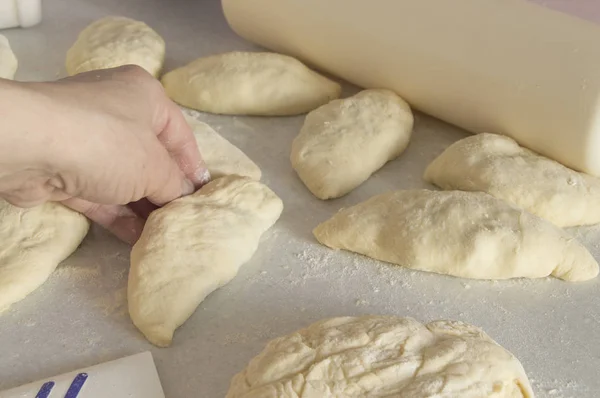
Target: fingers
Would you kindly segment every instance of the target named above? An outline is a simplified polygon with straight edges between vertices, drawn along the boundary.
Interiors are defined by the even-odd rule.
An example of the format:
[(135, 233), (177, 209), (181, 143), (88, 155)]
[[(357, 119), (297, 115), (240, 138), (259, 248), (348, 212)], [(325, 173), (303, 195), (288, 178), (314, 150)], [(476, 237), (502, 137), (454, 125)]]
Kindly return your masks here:
[(182, 196), (192, 194), (195, 190), (195, 186), (193, 182), (186, 178), (175, 161), (170, 156), (164, 147), (157, 141), (155, 145), (157, 148), (151, 152), (154, 153), (151, 163), (147, 164), (148, 169), (146, 170), (145, 179), (147, 180), (145, 197), (152, 203), (158, 206), (162, 206)]
[(138, 239), (141, 234), (144, 224), (143, 219), (136, 215), (132, 210), (125, 206), (113, 205), (103, 205), (92, 203), (82, 199), (76, 198), (71, 198), (61, 202), (66, 206), (83, 214), (91, 220), (97, 223), (112, 233), (125, 242), (133, 245)]
[(158, 134), (158, 138), (184, 174), (189, 180), (193, 182), (197, 189), (210, 181), (210, 175), (200, 153), (191, 128), (185, 119), (180, 109), (170, 99), (167, 106), (168, 116), (168, 121), (163, 131)]

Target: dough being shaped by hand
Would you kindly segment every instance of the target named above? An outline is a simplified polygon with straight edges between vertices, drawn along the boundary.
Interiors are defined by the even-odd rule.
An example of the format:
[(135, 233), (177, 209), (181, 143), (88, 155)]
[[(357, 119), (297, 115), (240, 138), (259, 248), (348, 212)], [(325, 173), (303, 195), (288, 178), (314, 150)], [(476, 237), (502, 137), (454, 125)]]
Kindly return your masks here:
[(194, 194), (178, 199), (155, 211), (149, 217), (140, 238), (131, 251), (131, 267), (128, 284), (128, 302), (131, 319), (151, 343), (161, 347), (170, 345), (174, 331), (188, 319), (205, 297), (233, 279), (242, 265), (250, 259), (256, 250), (262, 233), (271, 227), (279, 217), (283, 208), (282, 201), (265, 185), (245, 177), (228, 176), (210, 182)]
[(58, 265), (62, 261), (75, 251), (88, 232), (89, 223), (86, 217), (59, 204), (51, 202), (35, 207), (26, 209), (16, 207), (0, 199), (0, 311), (7, 309), (11, 305), (23, 299), (45, 282)]
[(309, 113), (306, 118), (300, 133), (293, 141), (291, 155), (291, 163), (302, 181), (315, 196), (321, 199), (337, 198), (348, 193), (368, 179), (371, 175), (389, 161), (398, 157), (406, 148), (409, 142), (413, 126), (413, 115), (408, 104), (390, 90), (365, 90), (352, 97), (331, 102)]
[(551, 275), (569, 281), (584, 281), (595, 277), (598, 273), (598, 265), (586, 248), (561, 229), (538, 217), (509, 205), (485, 193), (454, 191), (402, 190), (376, 196), (355, 206), (342, 210), (314, 230), (315, 237), (323, 244), (335, 249), (345, 249), (380, 260), (420, 270), (474, 279), (504, 279), (521, 277), (536, 278)]
[(9, 79), (13, 79), (16, 72), (18, 66), (18, 62), (16, 57), (11, 48), (8, 39), (4, 36), (0, 34), (0, 78)]
[(299, 61), (288, 56), (272, 53), (232, 52), (198, 59), (185, 66), (163, 75), (162, 82), (169, 97), (181, 105), (201, 111), (219, 114), (279, 116), (305, 113), (338, 97), (342, 91), (340, 85), (311, 70)]
[(228, 175), (236, 175), (248, 177), (254, 180), (260, 180), (261, 176), (261, 171), (259, 167), (239, 149), (219, 134), (207, 124), (185, 115), (187, 122), (192, 128), (198, 147), (212, 178), (214, 179)]
[(479, 328), (457, 321), (436, 321), (424, 325), (413, 319), (389, 316), (336, 317), (315, 323), (306, 328), (271, 341), (262, 352), (252, 359), (247, 367), (233, 378), (226, 398), (285, 398), (290, 397), (349, 398), (408, 397), (413, 398), (450, 397), (533, 398), (534, 394), (522, 365), (512, 354), (500, 346)]
[(516, 141), (508, 137), (485, 133), (465, 138), (453, 144), (429, 165), (424, 175), (425, 180), (447, 190), (456, 189), (466, 191), (483, 191), (524, 209), (561, 227), (566, 227), (600, 223), (600, 179), (570, 169), (558, 163), (519, 146)]
[(145, 23), (124, 17), (111, 16), (103, 18), (92, 23), (81, 32), (72, 47), (68, 50), (66, 60), (66, 68), (69, 75), (73, 75), (93, 70), (106, 69), (131, 64), (140, 66), (157, 78), (163, 66), (165, 54), (165, 44), (163, 39)]

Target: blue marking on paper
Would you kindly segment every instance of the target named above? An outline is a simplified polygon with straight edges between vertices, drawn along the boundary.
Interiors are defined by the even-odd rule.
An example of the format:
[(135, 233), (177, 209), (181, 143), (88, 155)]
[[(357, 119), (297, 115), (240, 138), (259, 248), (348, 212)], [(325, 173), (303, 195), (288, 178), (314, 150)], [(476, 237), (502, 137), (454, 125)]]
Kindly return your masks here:
[(52, 380), (43, 384), (41, 388), (38, 392), (35, 398), (48, 398), (55, 384)]
[(78, 397), (81, 390), (88, 377), (88, 373), (79, 373), (74, 379), (64, 397), (65, 398), (76, 398)]

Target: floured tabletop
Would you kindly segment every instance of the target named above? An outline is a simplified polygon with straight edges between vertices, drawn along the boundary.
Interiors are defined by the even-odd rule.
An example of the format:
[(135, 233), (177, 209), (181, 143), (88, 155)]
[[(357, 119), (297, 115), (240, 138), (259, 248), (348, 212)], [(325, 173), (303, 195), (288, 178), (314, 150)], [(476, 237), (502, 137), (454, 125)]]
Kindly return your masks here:
[[(285, 209), (279, 222), (263, 236), (259, 250), (233, 281), (209, 296), (187, 322), (177, 330), (172, 347), (163, 350), (150, 345), (128, 319), (126, 300), (129, 248), (98, 228), (94, 228), (76, 253), (63, 263), (41, 288), (0, 316), (0, 390), (65, 372), (148, 350), (152, 352), (167, 397), (224, 397), (231, 379), (269, 340), (327, 317), (367, 314), (390, 314), (413, 317), (424, 322), (436, 319), (461, 320), (479, 326), (522, 361), (538, 397), (596, 397), (600, 388), (600, 280), (572, 285), (552, 278), (493, 282), (468, 280), (412, 271), (345, 252), (335, 252), (317, 244), (310, 231), (342, 207), (353, 205), (374, 195), (394, 189), (430, 187), (420, 178), (427, 164), (449, 144), (465, 136), (465, 132), (418, 113), (413, 138), (405, 154), (385, 166), (360, 187), (341, 199), (324, 202), (314, 198), (295, 175), (289, 160), (291, 142), (300, 129), (304, 118), (225, 117), (195, 113), (253, 159), (263, 170), (263, 179), (284, 201)], [(166, 71), (182, 65), (198, 57), (226, 51), (258, 49), (235, 35), (225, 23), (218, 0), (55, 0), (44, 2), (45, 14), (41, 25), (30, 29), (4, 31), (20, 61), (17, 80), (49, 80), (64, 76), (64, 55), (79, 33), (89, 22), (107, 15), (122, 15), (145, 21), (163, 36), (167, 44)], [(600, 227), (570, 230), (600, 259)], [(345, 94), (355, 93), (356, 89), (346, 85)]]

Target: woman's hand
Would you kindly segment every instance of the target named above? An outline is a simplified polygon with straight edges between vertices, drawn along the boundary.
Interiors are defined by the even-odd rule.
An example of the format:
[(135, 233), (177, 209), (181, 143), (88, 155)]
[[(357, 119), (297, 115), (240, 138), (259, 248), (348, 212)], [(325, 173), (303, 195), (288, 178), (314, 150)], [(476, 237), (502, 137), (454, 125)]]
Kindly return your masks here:
[(211, 179), (199, 152), (192, 132), (179, 109), (165, 94), (159, 82), (141, 68), (132, 65), (119, 68), (89, 72), (52, 83), (20, 83), (0, 80), (0, 196), (15, 205), (25, 207), (37, 205), (47, 201), (60, 201), (110, 230), (125, 241), (134, 242), (141, 232), (143, 220), (127, 205), (145, 198), (158, 206), (190, 193)]

